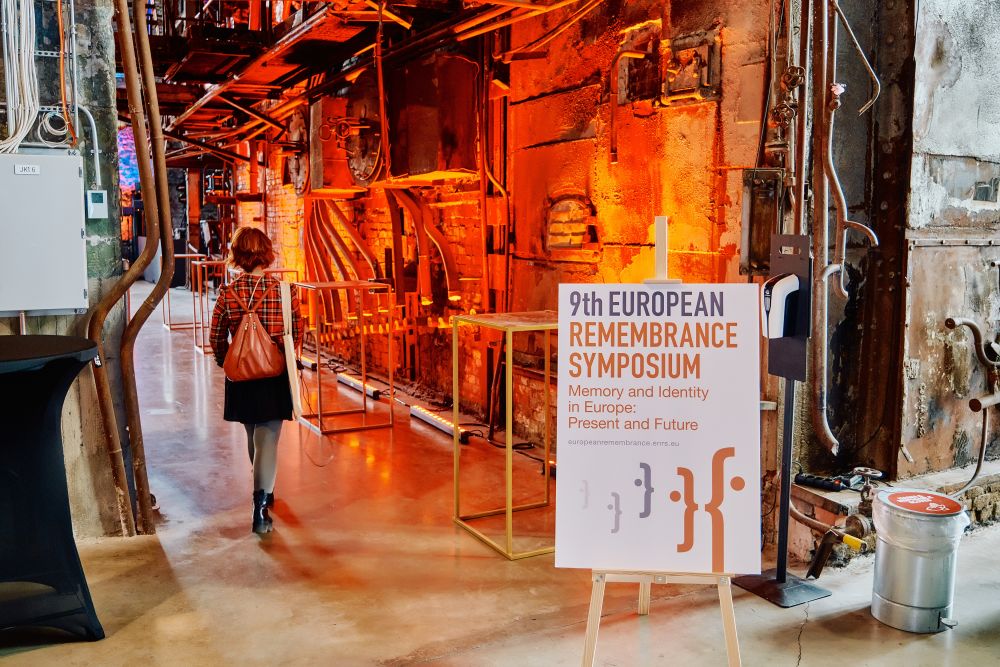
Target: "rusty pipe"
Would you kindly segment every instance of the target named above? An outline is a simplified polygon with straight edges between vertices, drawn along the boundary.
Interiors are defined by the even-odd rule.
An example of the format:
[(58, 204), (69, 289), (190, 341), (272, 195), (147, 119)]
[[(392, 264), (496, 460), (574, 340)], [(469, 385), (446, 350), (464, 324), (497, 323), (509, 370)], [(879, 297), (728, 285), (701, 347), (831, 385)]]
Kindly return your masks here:
[[(329, 256), (330, 252), (326, 245), (327, 241), (321, 234), (320, 225), (316, 211), (316, 207), (313, 203), (310, 207), (310, 229), (316, 265), (323, 275), (323, 281), (331, 282), (335, 280), (332, 257)], [(342, 302), (339, 294), (328, 292), (320, 292), (324, 310), (324, 323), (338, 322), (344, 319)], [(341, 279), (346, 279), (345, 275), (341, 275)]]
[(799, 43), (799, 66), (804, 70), (803, 80), (798, 93), (798, 112), (796, 117), (795, 154), (795, 196), (794, 207), (797, 233), (801, 235), (807, 234), (806, 197), (806, 176), (808, 117), (806, 110), (806, 102), (808, 95), (808, 87), (810, 68), (810, 60), (808, 56), (809, 42), (811, 33), (810, 6), (808, 2), (802, 1), (800, 6)]
[[(313, 209), (312, 205), (307, 203), (304, 208), (304, 241), (306, 252), (306, 264), (307, 276), (318, 282), (326, 282), (332, 280), (328, 268), (321, 260), (318, 243), (315, 237)], [(321, 323), (331, 320), (335, 312), (328, 293), (321, 292), (315, 302), (318, 309), (315, 313), (311, 313), (318, 336)]]
[[(488, 33), (501, 28), (509, 26), (542, 13), (536, 10), (528, 10), (514, 9), (509, 17), (480, 27), (470, 28), (456, 34), (456, 40), (460, 42)], [(510, 10), (510, 8), (506, 8), (503, 14)]]
[(814, 329), (813, 336), (821, 338), (813, 344), (821, 351), (814, 358), (813, 373), (813, 406), (812, 423), (814, 432), (824, 446), (835, 456), (839, 451), (840, 443), (833, 433), (829, 424), (828, 411), (828, 308), (829, 277), (844, 270), (841, 264), (831, 264), (822, 271), (818, 283), (814, 283), (814, 295), (818, 294), (823, 315), (821, 325), (818, 330)]
[(457, 265), (447, 239), (434, 222), (434, 213), (422, 198), (418, 198), (421, 211), (424, 218), (424, 226), (428, 237), (437, 248), (444, 267), (448, 301), (455, 302), (461, 300), (461, 292), (459, 288)]
[(486, 33), (491, 32), (497, 29), (509, 26), (527, 19), (554, 11), (578, 2), (581, 0), (559, 0), (547, 6), (539, 6), (529, 9), (514, 9), (514, 13), (508, 18), (480, 27), (474, 29), (456, 30), (457, 35), (456, 40), (461, 42)]
[[(353, 280), (351, 276), (336, 250), (333, 240), (317, 202), (313, 202), (314, 223), (313, 227), (315, 238), (319, 239), (322, 248), (327, 254), (326, 260), (335, 265), (343, 281)], [(336, 318), (339, 322), (343, 313), (340, 293), (331, 295)], [(347, 298), (347, 311), (351, 312), (351, 301)]]
[[(92, 367), (100, 412), (105, 433), (112, 479), (115, 488), (121, 533), (126, 536), (135, 535), (135, 521), (128, 486), (121, 441), (107, 369), (108, 356), (103, 352), (104, 325), (111, 309), (117, 304), (143, 272), (155, 256), (156, 245), (148, 242), (137, 259), (93, 309), (88, 322), (88, 337), (97, 345), (99, 358), (104, 362)], [(152, 229), (154, 234), (158, 232), (158, 216), (155, 212), (156, 205), (155, 188), (148, 150), (149, 142), (141, 93), (138, 69), (127, 0), (115, 0), (115, 17), (121, 42), (121, 52), (130, 117), (136, 144), (141, 191), (149, 200), (147, 210), (155, 211), (147, 221), (147, 233)]]
[[(389, 139), (389, 125), (387, 112), (386, 93), (384, 83), (384, 54), (383, 49), (384, 35), (382, 15), (385, 4), (384, 0), (380, 0), (379, 4), (377, 33), (374, 52), (379, 111), (380, 137), (380, 145), (383, 156), (384, 175), (387, 182), (392, 179), (391, 168), (391, 159)], [(372, 177), (377, 178), (377, 172)]]
[(487, 165), (490, 150), (489, 141), (490, 134), (489, 119), (490, 95), (493, 72), (491, 65), (492, 39), (484, 39), (481, 48), (482, 65), (480, 69), (481, 83), (478, 97), (479, 159), (480, 218), (481, 274), (480, 288), (481, 312), (488, 312), (491, 281), (489, 266), (490, 247), (488, 229), (489, 194), (488, 187)]
[(505, 62), (509, 62), (510, 57), (514, 54), (525, 52), (531, 52), (546, 45), (574, 25), (604, 2), (604, 0), (591, 0), (580, 8), (564, 21), (548, 32), (533, 41), (516, 48), (510, 50), (503, 54), (502, 58)]
[(843, 25), (857, 54), (862, 62), (867, 73), (872, 82), (873, 90), (869, 99), (859, 110), (859, 115), (863, 114), (872, 107), (880, 95), (881, 89), (880, 80), (872, 67), (853, 30), (842, 8), (837, 0), (830, 0), (830, 4), (832, 8), (836, 13)]
[(970, 399), (969, 403), (970, 409), (974, 412), (978, 412), (983, 411), (1000, 403), (1000, 393), (994, 393), (976, 398)]
[(969, 319), (963, 318), (947, 318), (945, 321), (945, 326), (950, 329), (955, 329), (960, 326), (964, 326), (969, 328), (973, 337), (973, 345), (976, 356), (980, 363), (988, 367), (1000, 367), (1000, 360), (994, 362), (989, 359), (986, 354), (985, 341), (983, 334), (977, 323)]
[(801, 512), (792, 502), (789, 507), (790, 517), (814, 531), (824, 535), (828, 534), (832, 534), (840, 541), (857, 551), (864, 551), (865, 547), (864, 543), (859, 537), (852, 535), (846, 531), (831, 525), (826, 524)]
[(362, 278), (360, 268), (355, 258), (339, 233), (329, 215), (330, 208), (328, 200), (317, 200), (316, 205), (323, 226), (327, 231), (334, 244), (334, 249), (339, 250), (339, 254), (353, 274), (354, 279), (361, 280)]
[(414, 227), (418, 253), (417, 275), (418, 281), (418, 291), (422, 305), (430, 305), (433, 301), (430, 271), (430, 241), (426, 231), (422, 214), (420, 208), (410, 193), (402, 190), (389, 189), (385, 191), (392, 195), (396, 200), (410, 215)]
[[(994, 394), (990, 398), (994, 400), (988, 404), (982, 405), (980, 409), (982, 410), (981, 445), (976, 467), (972, 478), (962, 487), (957, 491), (949, 495), (952, 497), (957, 497), (973, 486), (975, 482), (980, 476), (985, 457), (988, 440), (989, 425), (988, 408), (1000, 402), (1000, 395)], [(979, 411), (974, 406), (973, 411)]]
[(145, 461), (145, 453), (134, 361), (134, 346), (138, 334), (169, 288), (174, 274), (173, 238), (164, 139), (145, 15), (146, 10), (142, 3), (132, 2), (138, 59), (138, 66), (146, 112), (150, 130), (154, 167), (153, 172), (156, 202), (155, 214), (159, 216), (159, 241), (161, 249), (161, 271), (153, 290), (135, 311), (122, 336), (120, 347), (120, 359), (124, 398), (136, 495), (136, 527), (139, 534), (151, 534), (155, 532), (151, 495)]
[(478, 14), (469, 19), (459, 23), (452, 28), (452, 32), (459, 34), (476, 27), (486, 22), (503, 15), (515, 9), (508, 6), (501, 6)]
[[(840, 270), (839, 265), (829, 265), (829, 186), (825, 169), (813, 167), (813, 216), (812, 243), (813, 265), (812, 285), (814, 298), (811, 320), (812, 331), (809, 358), (811, 372), (812, 424), (815, 435), (822, 445), (835, 456), (839, 451), (840, 444), (830, 428), (827, 413), (828, 315), (828, 291), (827, 281), (831, 273)], [(825, 10), (825, 0), (813, 0), (813, 28), (812, 99), (814, 126), (812, 150), (814, 166), (823, 163), (827, 149), (824, 132), (827, 109), (825, 102), (828, 65), (826, 42), (828, 14)]]
[(623, 58), (638, 59), (644, 59), (649, 54), (643, 51), (624, 49), (615, 54), (612, 60), (610, 70), (610, 109), (609, 132), (610, 162), (615, 165), (618, 161), (617, 130), (616, 122), (619, 93), (619, 63)]
[(339, 221), (354, 244), (368, 265), (375, 279), (380, 280), (383, 276), (380, 266), (376, 258), (358, 231), (348, 219), (336, 201), (327, 200), (328, 205), (330, 210)]

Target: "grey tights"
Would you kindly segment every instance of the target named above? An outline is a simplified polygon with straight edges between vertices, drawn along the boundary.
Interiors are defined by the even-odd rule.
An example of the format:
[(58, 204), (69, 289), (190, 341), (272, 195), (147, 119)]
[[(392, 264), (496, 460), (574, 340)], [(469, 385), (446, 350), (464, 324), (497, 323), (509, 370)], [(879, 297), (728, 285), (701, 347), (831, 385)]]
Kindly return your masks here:
[(253, 466), (254, 490), (262, 489), (267, 493), (273, 493), (277, 469), (277, 446), (283, 420), (274, 420), (255, 424), (244, 424), (248, 440), (248, 453)]

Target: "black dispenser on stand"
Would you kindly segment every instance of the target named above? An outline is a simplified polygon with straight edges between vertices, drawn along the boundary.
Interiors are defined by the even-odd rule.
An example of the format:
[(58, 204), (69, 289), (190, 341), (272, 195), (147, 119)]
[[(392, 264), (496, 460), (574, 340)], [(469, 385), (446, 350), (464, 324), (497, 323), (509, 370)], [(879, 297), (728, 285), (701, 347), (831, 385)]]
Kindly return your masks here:
[(779, 606), (787, 608), (829, 596), (830, 592), (787, 572), (788, 537), (791, 496), (791, 468), (795, 381), (806, 381), (807, 347), (810, 329), (812, 266), (808, 236), (773, 234), (771, 241), (770, 265), (773, 276), (765, 283), (762, 304), (762, 320), (768, 343), (768, 373), (785, 378), (778, 538), (776, 567), (761, 574), (734, 578), (734, 584)]

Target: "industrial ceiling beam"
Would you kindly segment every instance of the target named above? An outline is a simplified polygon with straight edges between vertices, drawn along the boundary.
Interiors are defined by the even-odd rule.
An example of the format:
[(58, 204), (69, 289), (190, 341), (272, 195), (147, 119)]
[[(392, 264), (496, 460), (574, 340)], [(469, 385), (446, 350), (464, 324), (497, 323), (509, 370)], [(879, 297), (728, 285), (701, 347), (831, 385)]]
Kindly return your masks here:
[[(318, 24), (322, 22), (330, 10), (326, 6), (295, 28), (283, 37), (269, 49), (249, 63), (243, 68), (242, 72), (246, 72), (267, 58), (283, 51), (307, 34)], [(205, 92), (201, 98), (196, 101), (184, 112), (175, 118), (167, 129), (173, 131), (214, 99), (230, 90), (247, 84), (241, 80), (241, 75), (237, 74), (223, 82), (210, 87)], [(270, 88), (265, 85), (251, 84), (255, 88)]]
[(222, 102), (280, 131), (285, 131), (286, 128), (276, 120), (265, 114), (256, 110), (249, 106), (240, 103), (224, 95), (219, 95), (218, 99)]
[[(247, 162), (251, 162), (253, 158), (230, 150), (185, 136), (165, 129), (163, 132), (164, 137), (177, 141), (183, 142), (219, 156), (232, 160)], [(131, 123), (129, 115), (120, 113), (119, 118), (126, 123)], [(258, 164), (264, 165), (264, 162), (258, 160)]]
[[(249, 156), (245, 155), (198, 140), (190, 138), (178, 133), (168, 131), (164, 131), (164, 136), (174, 140), (184, 142), (220, 156), (249, 163), (253, 162), (253, 158)], [(264, 163), (258, 160), (258, 164), (263, 165)]]

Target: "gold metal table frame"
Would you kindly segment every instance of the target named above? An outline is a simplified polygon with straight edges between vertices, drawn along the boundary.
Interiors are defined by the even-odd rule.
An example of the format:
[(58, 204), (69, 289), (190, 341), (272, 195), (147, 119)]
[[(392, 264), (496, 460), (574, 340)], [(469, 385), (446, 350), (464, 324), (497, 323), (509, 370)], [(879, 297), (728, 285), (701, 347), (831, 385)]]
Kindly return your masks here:
[(220, 275), (220, 282), (227, 281), (226, 260), (196, 260), (191, 262), (193, 273), (192, 281), (193, 305), (193, 324), (192, 328), (194, 345), (197, 350), (206, 355), (211, 354), (211, 347), (209, 339), (212, 312), (207, 286), (212, 271), (218, 271)]
[[(316, 388), (316, 412), (304, 412), (298, 421), (319, 435), (327, 435), (393, 427), (395, 422), (394, 362), (393, 355), (394, 329), (394, 295), (388, 284), (358, 280), (327, 282), (294, 282), (299, 291), (308, 293), (308, 308), (316, 346), (315, 384)], [(361, 407), (323, 411), (322, 369), (322, 332), (319, 320), (318, 295), (325, 291), (338, 291), (353, 292), (357, 299), (358, 324), (360, 333)], [(365, 302), (365, 293), (385, 293), (388, 299), (387, 347), (389, 395), (389, 414), (387, 420), (368, 424), (368, 404), (367, 381)], [(360, 425), (326, 428), (323, 423), (326, 418), (360, 413), (362, 421)], [(377, 298), (372, 314), (378, 314)]]
[[(171, 294), (172, 288), (168, 288), (161, 303), (161, 316), (164, 327), (171, 331), (188, 330), (195, 328), (195, 320), (176, 322), (173, 318), (171, 307)], [(206, 259), (205, 254), (195, 253), (181, 253), (174, 255), (175, 260), (193, 260), (197, 261)], [(196, 304), (196, 299), (194, 291), (194, 275), (190, 272), (192, 261), (187, 261), (188, 275), (191, 280), (191, 288), (193, 304)], [(194, 317), (194, 306), (193, 308), (193, 319)]]
[[(454, 522), (485, 544), (511, 561), (554, 552), (554, 546), (519, 552), (514, 551), (513, 512), (547, 507), (551, 504), (550, 445), (549, 419), (551, 408), (551, 332), (559, 327), (557, 311), (547, 310), (512, 313), (497, 313), (474, 315), (460, 315), (453, 317), (453, 421), (455, 425), (453, 442), (454, 454)], [(459, 413), (460, 397), (459, 368), (459, 329), (462, 324), (475, 325), (501, 331), (505, 337), (506, 406), (505, 425), (505, 505), (499, 508), (462, 515), (460, 507), (460, 468)], [(543, 473), (545, 481), (544, 500), (515, 506), (513, 502), (513, 333), (544, 331), (544, 423), (544, 450)], [(500, 544), (469, 523), (473, 520), (505, 514), (505, 544)]]

